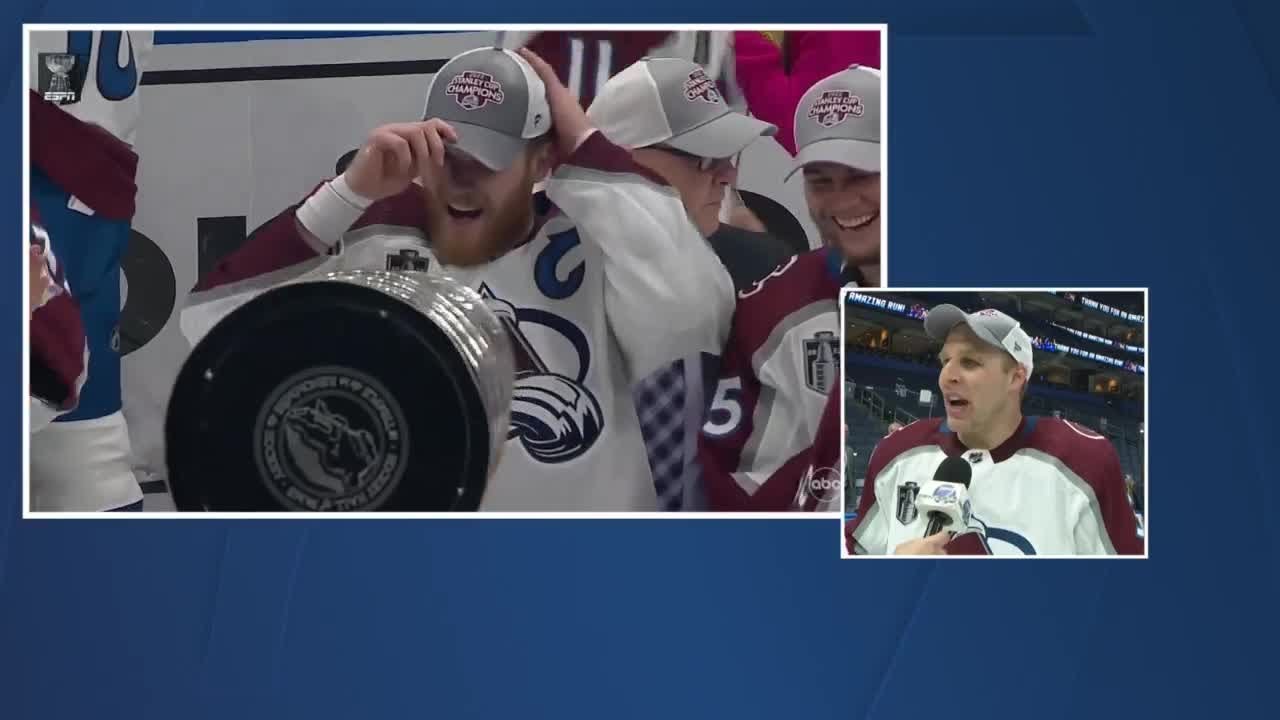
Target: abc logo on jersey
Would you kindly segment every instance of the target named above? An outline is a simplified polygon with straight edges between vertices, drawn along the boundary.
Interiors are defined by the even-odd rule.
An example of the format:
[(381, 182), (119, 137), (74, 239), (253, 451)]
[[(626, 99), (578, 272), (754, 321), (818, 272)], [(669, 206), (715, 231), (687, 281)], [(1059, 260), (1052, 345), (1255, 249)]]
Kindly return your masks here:
[(792, 507), (797, 510), (820, 511), (830, 511), (838, 509), (842, 492), (843, 478), (838, 469), (826, 467), (817, 468), (811, 467), (803, 474)]

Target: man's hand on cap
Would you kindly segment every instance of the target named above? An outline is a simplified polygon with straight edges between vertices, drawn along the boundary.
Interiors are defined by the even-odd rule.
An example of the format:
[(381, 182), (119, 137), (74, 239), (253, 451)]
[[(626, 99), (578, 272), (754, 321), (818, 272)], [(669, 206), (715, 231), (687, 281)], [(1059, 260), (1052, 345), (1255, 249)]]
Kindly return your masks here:
[(443, 120), (432, 118), (419, 122), (390, 124), (375, 128), (344, 174), (348, 187), (357, 194), (371, 201), (375, 201), (392, 196), (404, 190), (414, 179), (428, 173), (432, 167), (443, 167), (446, 143), (456, 142), (457, 136), (453, 128)]
[(535, 53), (526, 48), (522, 48), (517, 52), (528, 62), (544, 83), (558, 148), (563, 157), (570, 156), (594, 129), (577, 98), (563, 84), (552, 67)]

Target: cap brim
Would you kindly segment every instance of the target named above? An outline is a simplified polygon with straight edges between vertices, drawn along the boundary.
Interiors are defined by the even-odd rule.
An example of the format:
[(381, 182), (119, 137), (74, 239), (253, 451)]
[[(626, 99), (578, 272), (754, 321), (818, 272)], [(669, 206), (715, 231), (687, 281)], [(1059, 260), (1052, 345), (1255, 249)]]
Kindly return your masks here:
[(482, 126), (450, 120), (451, 127), (457, 132), (458, 140), (451, 147), (474, 158), (490, 169), (499, 172), (511, 166), (528, 143), (525, 139), (514, 137)]
[(729, 112), (713, 120), (670, 139), (664, 144), (699, 157), (712, 158), (728, 158), (738, 154), (760, 137), (774, 135), (778, 131), (776, 126), (746, 115), (735, 112)]
[(806, 165), (817, 162), (828, 162), (840, 164), (863, 172), (874, 173), (881, 173), (880, 147), (879, 143), (842, 138), (831, 138), (812, 143), (801, 150), (797, 155), (793, 166), (786, 179), (788, 180)]

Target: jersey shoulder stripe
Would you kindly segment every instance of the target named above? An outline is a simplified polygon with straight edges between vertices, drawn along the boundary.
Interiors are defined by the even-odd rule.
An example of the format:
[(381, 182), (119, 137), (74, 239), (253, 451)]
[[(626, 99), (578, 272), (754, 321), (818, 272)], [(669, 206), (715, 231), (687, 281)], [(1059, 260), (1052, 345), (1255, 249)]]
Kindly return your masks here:
[(942, 429), (944, 418), (927, 418), (913, 422), (881, 439), (874, 449), (868, 465), (867, 482), (869, 488), (879, 473), (896, 459), (914, 448), (945, 444), (946, 436)]
[(1025, 447), (1030, 450), (1037, 451), (1057, 460), (1070, 471), (1090, 485), (1095, 494), (1105, 492), (1099, 484), (1111, 482), (1113, 478), (1120, 475), (1118, 456), (1112, 443), (1105, 437), (1079, 424), (1053, 417), (1028, 418), (1028, 423), (1034, 423), (1025, 440)]
[(831, 277), (827, 270), (825, 260), (826, 250), (822, 249), (793, 256), (750, 288), (739, 293), (734, 316), (734, 343), (749, 356), (754, 356), (757, 350), (766, 345), (782, 326), (785, 330), (787, 317), (817, 302), (828, 303), (837, 310), (839, 286), (836, 278)]

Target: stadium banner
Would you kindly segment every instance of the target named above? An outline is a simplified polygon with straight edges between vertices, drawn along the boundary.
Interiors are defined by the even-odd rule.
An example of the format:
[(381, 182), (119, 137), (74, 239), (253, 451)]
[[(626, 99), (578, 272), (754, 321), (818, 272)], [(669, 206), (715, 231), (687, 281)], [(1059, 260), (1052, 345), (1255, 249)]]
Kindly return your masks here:
[[(1062, 353), (1122, 369), (1133, 374), (1145, 374), (1145, 365), (1131, 361), (1122, 360), (1062, 343), (1042, 336), (1032, 336), (1032, 344), (1037, 350), (1053, 353)], [(850, 302), (874, 308), (883, 311), (923, 321), (927, 310), (921, 305), (908, 305), (894, 300), (864, 293), (851, 292), (846, 295)], [(1141, 348), (1133, 348), (1133, 352), (1142, 353)]]
[(1110, 306), (1076, 292), (1059, 292), (1060, 296), (1072, 302), (1127, 321), (1139, 324), (1145, 323), (1145, 317), (1139, 314), (1127, 312)]
[(1119, 348), (1127, 352), (1142, 354), (1144, 348), (1101, 337), (1073, 328), (1057, 323), (1050, 323), (1054, 327), (1077, 336), (1097, 343)]

